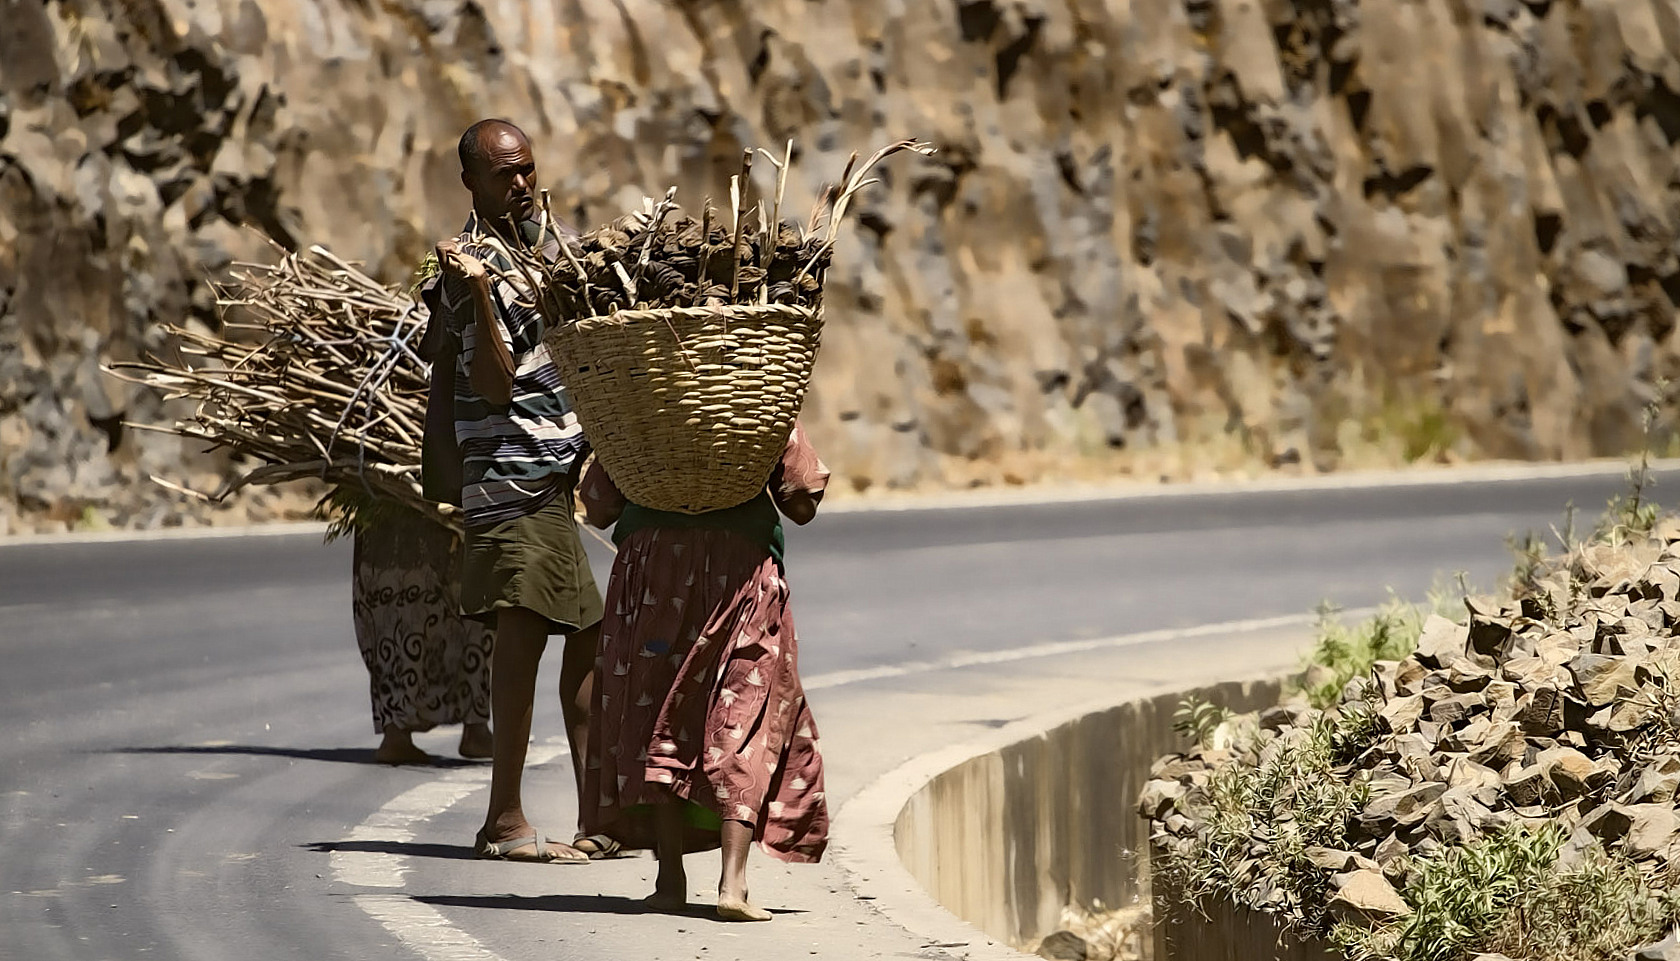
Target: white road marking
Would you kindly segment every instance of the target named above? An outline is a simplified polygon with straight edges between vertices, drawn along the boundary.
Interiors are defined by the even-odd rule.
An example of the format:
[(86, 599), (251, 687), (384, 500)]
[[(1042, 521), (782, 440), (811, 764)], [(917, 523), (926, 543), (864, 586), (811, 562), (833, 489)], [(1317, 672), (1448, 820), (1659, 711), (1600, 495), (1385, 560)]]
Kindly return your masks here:
[[(352, 899), (385, 929), (427, 961), (503, 961), (473, 938), (451, 924), (437, 909), (404, 895), (357, 895)], [(407, 843), (414, 840), (414, 823), (435, 817), (489, 784), (490, 771), (486, 766), (458, 769), (392, 798), (355, 827), (345, 842)], [(328, 859), (335, 881), (351, 885), (374, 888), (402, 888), (406, 882), (408, 857), (394, 852), (335, 850)], [(567, 751), (563, 742), (532, 745), (527, 752), (527, 768), (544, 764)]]
[[(812, 677), (803, 684), (806, 691), (820, 690), (868, 680), (875, 680), (975, 666), (1008, 663), (1097, 650), (1129, 647), (1176, 640), (1230, 634), (1236, 634), (1311, 624), (1317, 620), (1318, 614), (1295, 614), (1268, 618), (1239, 620), (1184, 628), (1172, 628), (1099, 638), (1044, 643), (1025, 647), (985, 652), (964, 652), (942, 659), (833, 672)], [(1358, 620), (1375, 614), (1381, 608), (1369, 607), (1339, 612), (1342, 619)]]
[(430, 906), (401, 895), (358, 895), (353, 898), (356, 904), (381, 924), (402, 943), (428, 961), (505, 961), (500, 956), (488, 950), (475, 939), (450, 923), (448, 919)]

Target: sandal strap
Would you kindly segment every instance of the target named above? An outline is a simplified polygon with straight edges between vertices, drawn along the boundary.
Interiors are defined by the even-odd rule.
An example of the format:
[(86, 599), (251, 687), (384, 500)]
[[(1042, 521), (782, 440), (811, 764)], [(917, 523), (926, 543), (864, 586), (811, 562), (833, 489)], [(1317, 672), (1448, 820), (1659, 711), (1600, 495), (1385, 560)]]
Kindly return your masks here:
[(485, 845), (491, 857), (505, 857), (508, 853), (528, 844), (536, 843), (540, 856), (541, 848), (540, 835), (522, 837), (499, 842), (492, 842), (485, 839)]

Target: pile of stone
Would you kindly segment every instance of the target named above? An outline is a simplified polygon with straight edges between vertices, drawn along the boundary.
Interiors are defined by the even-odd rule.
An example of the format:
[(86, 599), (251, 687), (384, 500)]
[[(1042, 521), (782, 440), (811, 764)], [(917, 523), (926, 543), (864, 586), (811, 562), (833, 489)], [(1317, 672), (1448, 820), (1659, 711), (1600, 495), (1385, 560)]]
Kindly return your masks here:
[[(1232, 865), (1225, 876), (1246, 879), (1246, 888), (1225, 892), (1232, 900), (1314, 930), (1341, 919), (1380, 922), (1412, 911), (1399, 892), (1415, 859), (1517, 826), (1555, 825), (1567, 834), (1558, 865), (1564, 869), (1600, 851), (1629, 858), (1658, 883), (1680, 871), (1680, 694), (1674, 682), (1680, 665), (1680, 519), (1666, 518), (1648, 535), (1584, 545), (1539, 566), (1509, 598), (1470, 597), (1459, 621), (1433, 615), (1425, 623), (1415, 652), (1401, 661), (1378, 662), (1369, 675), (1349, 681), (1338, 704), (1325, 713), (1297, 700), (1233, 722), (1236, 739), (1158, 760), (1140, 800), (1159, 852), (1189, 852), (1208, 828), (1208, 782), (1230, 766), (1271, 756), (1328, 718), (1366, 732), (1333, 769), (1338, 783), (1368, 786), (1337, 843), (1306, 847), (1300, 859), (1319, 875), (1314, 884), (1284, 883), (1256, 837), (1250, 863)], [(1322, 891), (1319, 903), (1286, 892)]]

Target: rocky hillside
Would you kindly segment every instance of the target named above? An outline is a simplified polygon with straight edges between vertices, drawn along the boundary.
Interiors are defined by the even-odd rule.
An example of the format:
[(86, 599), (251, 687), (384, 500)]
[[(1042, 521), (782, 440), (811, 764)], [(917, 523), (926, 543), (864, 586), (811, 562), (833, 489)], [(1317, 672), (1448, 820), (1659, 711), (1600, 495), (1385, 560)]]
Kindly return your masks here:
[(849, 153), (906, 134), (936, 141), (939, 155), (899, 166), (854, 222), (829, 299), (831, 323), (807, 419), (829, 459), (854, 489), (1020, 476), (1073, 457), (1225, 446), (1256, 462), (1331, 469), (1374, 434), (1397, 439), (1398, 456), (1574, 457), (1623, 451), (1637, 438), (1640, 410), (1677, 366), (1673, 333), (1680, 288), (1680, 6), (1672, 0), (1159, 0), (1135, 4), (1044, 0), (0, 0), (0, 434), (0, 531), (102, 514), (123, 525), (170, 522), (176, 511), (145, 474), (212, 483), (216, 463), (118, 425), (165, 416), (159, 400), (102, 381), (96, 360), (156, 347), (155, 324), (190, 314), (214, 324), (206, 282), (235, 257), (262, 254), (262, 233), (285, 245), (323, 241), (395, 281), (466, 212), (452, 151), (462, 126), (486, 113), (512, 117), (535, 136), (543, 178), (581, 222), (601, 221), (674, 182), (689, 200), (723, 195), (741, 148), (798, 138), (802, 154), (790, 195), (808, 199)]

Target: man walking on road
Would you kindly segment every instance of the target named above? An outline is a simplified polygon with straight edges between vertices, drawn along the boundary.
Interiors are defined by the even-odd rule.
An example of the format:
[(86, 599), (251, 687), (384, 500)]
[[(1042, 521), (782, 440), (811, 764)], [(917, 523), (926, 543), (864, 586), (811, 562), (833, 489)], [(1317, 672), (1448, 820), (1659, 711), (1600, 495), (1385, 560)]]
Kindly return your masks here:
[(575, 773), (581, 784), (582, 754), (587, 738), (589, 687), (603, 606), (573, 518), (574, 486), (588, 446), (543, 342), (543, 321), (536, 310), (521, 306), (509, 285), (490, 276), (485, 263), (512, 270), (509, 248), (535, 243), (532, 149), (523, 132), (502, 120), (475, 123), (460, 139), (462, 177), (475, 205), (460, 237), (437, 246), (442, 272), (436, 302), (459, 346), (454, 379), (454, 415), (463, 468), (462, 505), (467, 525), (460, 601), (465, 612), (494, 624), (491, 672), (493, 764), (489, 809), (474, 846), (479, 857), (523, 861), (575, 861), (610, 853), (610, 841), (576, 838), (573, 846), (548, 840), (528, 822), (522, 808), (521, 787), (539, 661), (550, 634), (566, 634), (559, 687)]

